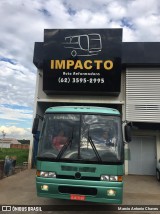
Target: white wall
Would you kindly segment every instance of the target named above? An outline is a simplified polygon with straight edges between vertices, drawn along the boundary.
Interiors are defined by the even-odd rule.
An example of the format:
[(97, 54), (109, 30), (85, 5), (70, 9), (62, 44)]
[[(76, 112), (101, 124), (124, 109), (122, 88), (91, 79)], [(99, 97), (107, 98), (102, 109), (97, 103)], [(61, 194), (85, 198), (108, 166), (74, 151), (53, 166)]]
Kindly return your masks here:
[(10, 144), (12, 143), (8, 143), (4, 142), (6, 143), (0, 143), (0, 148), (10, 148)]

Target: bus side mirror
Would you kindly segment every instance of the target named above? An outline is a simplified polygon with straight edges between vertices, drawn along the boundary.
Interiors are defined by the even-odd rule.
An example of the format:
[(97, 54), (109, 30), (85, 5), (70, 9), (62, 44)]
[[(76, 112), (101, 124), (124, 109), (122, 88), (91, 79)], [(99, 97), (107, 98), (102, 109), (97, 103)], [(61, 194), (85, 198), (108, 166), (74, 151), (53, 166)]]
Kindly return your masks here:
[(125, 141), (129, 143), (129, 141), (130, 143), (132, 139), (131, 138), (131, 126), (127, 125), (125, 125), (124, 130), (125, 134), (124, 132), (125, 137)]
[(35, 134), (37, 133), (38, 129), (39, 122), (39, 118), (35, 117), (37, 118), (34, 118), (32, 129), (32, 134), (36, 135)]

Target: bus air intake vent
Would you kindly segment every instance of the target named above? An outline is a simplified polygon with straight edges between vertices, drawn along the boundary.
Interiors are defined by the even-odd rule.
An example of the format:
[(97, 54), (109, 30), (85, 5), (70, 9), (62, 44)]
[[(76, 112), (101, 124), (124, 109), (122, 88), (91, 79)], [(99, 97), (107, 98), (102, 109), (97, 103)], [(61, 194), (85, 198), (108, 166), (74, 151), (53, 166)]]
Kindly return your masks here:
[(97, 189), (95, 188), (77, 187), (67, 186), (59, 186), (58, 189), (60, 193), (74, 194), (87, 195), (97, 195)]
[(79, 170), (79, 172), (93, 172), (93, 174), (96, 170), (96, 168), (90, 167), (80, 167)]
[[(82, 177), (78, 179), (81, 180), (89, 180), (96, 181), (100, 181), (100, 177), (96, 177), (86, 176), (80, 176)], [(57, 174), (56, 178), (65, 179), (75, 179), (75, 175), (61, 175)]]
[(66, 171), (71, 171), (78, 172), (76, 171), (83, 172), (88, 172), (93, 173), (97, 170), (96, 169), (95, 167), (80, 167), (66, 166), (61, 166), (61, 170)]
[(73, 172), (78, 171), (78, 167), (68, 166), (61, 166), (61, 170), (66, 171), (75, 171)]

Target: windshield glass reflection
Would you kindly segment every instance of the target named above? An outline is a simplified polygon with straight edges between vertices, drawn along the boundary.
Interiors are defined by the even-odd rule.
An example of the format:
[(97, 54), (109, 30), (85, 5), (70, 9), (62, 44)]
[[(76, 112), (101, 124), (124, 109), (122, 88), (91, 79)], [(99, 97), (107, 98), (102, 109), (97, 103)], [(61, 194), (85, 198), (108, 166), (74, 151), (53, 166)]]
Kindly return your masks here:
[(63, 161), (68, 160), (84, 162), (118, 162), (122, 161), (123, 152), (122, 151), (122, 140), (121, 131), (120, 118), (116, 116), (103, 115), (79, 114), (46, 114), (43, 125), (42, 132), (40, 140), (39, 145), (38, 157), (42, 157), (46, 158), (59, 160)]

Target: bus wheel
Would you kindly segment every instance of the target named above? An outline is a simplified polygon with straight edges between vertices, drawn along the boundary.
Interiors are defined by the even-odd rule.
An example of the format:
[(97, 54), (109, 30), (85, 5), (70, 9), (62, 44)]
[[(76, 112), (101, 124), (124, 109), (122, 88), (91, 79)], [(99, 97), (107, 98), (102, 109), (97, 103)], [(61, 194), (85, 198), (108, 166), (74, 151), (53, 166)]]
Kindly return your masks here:
[(77, 53), (74, 49), (71, 53), (71, 54), (73, 57), (77, 56)]
[(160, 180), (160, 174), (159, 170), (156, 170), (156, 177), (159, 182)]

